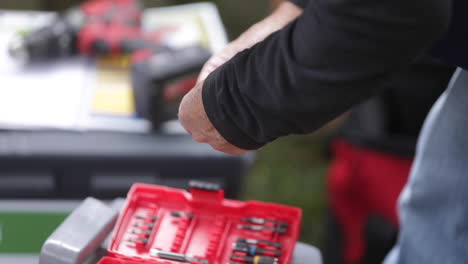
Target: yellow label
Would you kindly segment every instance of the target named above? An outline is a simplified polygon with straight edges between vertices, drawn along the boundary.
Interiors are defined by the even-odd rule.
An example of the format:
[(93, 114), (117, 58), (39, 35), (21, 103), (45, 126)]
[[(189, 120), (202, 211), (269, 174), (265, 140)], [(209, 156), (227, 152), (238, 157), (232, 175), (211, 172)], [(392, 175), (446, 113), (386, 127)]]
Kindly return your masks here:
[(102, 114), (121, 115), (130, 116), (135, 114), (135, 109), (134, 96), (131, 83), (130, 66), (130, 58), (127, 56), (110, 56), (99, 58), (97, 62), (97, 74), (95, 86), (93, 90), (94, 94), (92, 104), (92, 113)]

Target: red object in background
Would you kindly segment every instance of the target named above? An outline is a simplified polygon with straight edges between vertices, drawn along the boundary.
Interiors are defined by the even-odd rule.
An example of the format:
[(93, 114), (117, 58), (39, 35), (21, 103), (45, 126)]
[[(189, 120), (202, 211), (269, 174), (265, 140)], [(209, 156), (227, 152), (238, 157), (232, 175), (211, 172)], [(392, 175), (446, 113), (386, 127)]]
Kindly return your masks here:
[(143, 33), (141, 28), (142, 10), (139, 0), (121, 0), (117, 1), (107, 0), (90, 0), (80, 5), (80, 8), (86, 20), (78, 33), (77, 39), (78, 41), (77, 46), (80, 53), (90, 55), (99, 52), (95, 46), (99, 41), (101, 48), (107, 48), (107, 53), (114, 54), (118, 54), (122, 52), (123, 41), (143, 39)]
[[(140, 264), (144, 263), (163, 264), (178, 264), (182, 262), (163, 259), (150, 255), (151, 249), (184, 254), (188, 256), (208, 260), (210, 264), (227, 264), (234, 253), (232, 249), (233, 243), (239, 238), (246, 238), (278, 242), (282, 244), (279, 264), (286, 264), (291, 262), (295, 245), (299, 235), (302, 213), (301, 209), (277, 204), (252, 201), (246, 202), (224, 199), (224, 191), (193, 188), (188, 192), (184, 190), (152, 185), (134, 184), (127, 197), (127, 201), (118, 219), (109, 248), (109, 257), (103, 258), (98, 264)], [(247, 224), (240, 219), (244, 217), (255, 217), (273, 219), (288, 223), (288, 230), (284, 235), (239, 229), (238, 224)], [(147, 242), (138, 244), (131, 242), (139, 238), (138, 227), (151, 225), (151, 231), (145, 238)], [(199, 263), (197, 260), (189, 263)]]
[(157, 47), (163, 35), (175, 31), (174, 27), (168, 27), (167, 29), (154, 32), (144, 32), (141, 26), (143, 10), (139, 0), (89, 0), (80, 5), (80, 10), (84, 17), (83, 24), (77, 33), (77, 48), (80, 54), (92, 55), (99, 54), (122, 54), (132, 53), (141, 49), (153, 49)]
[(331, 209), (334, 213), (343, 231), (344, 255), (345, 263), (350, 264), (359, 263), (365, 252), (365, 246), (364, 229), (366, 221), (370, 214), (376, 214), (387, 220), (395, 226), (398, 226), (397, 203), (399, 195), (407, 181), (413, 159), (408, 159), (389, 154), (371, 150), (353, 145), (343, 140), (337, 140), (331, 145), (334, 156), (328, 175), (328, 187)]
[(196, 84), (198, 76), (192, 76), (194, 77), (189, 77), (185, 79), (179, 80), (168, 85), (164, 90), (164, 101), (167, 103), (175, 102), (175, 101), (179, 100), (193, 88)]

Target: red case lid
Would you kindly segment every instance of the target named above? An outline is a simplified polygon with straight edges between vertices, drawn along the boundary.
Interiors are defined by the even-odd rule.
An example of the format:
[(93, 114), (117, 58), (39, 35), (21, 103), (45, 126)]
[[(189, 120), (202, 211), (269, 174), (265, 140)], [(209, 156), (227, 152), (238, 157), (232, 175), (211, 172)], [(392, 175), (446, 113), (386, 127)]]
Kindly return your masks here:
[[(254, 201), (244, 202), (224, 199), (224, 191), (209, 191), (198, 189), (192, 189), (188, 192), (184, 190), (153, 185), (135, 184), (131, 189), (127, 197), (127, 201), (117, 222), (111, 243), (108, 248), (110, 257), (101, 260), (100, 264), (133, 264), (140, 263), (180, 264), (181, 262), (158, 258), (149, 253), (151, 249), (167, 252), (179, 253), (191, 257), (208, 260), (210, 264), (225, 264), (230, 262), (233, 245), (238, 238), (265, 240), (282, 243), (281, 252), (278, 264), (287, 264), (291, 262), (295, 244), (299, 236), (302, 213), (301, 209), (277, 204)], [(252, 217), (287, 222), (288, 226), (285, 234), (279, 234), (268, 229), (260, 231), (256, 231), (240, 229), (238, 225), (256, 225), (242, 221), (243, 217)], [(240, 255), (245, 255), (245, 253), (234, 253)], [(275, 226), (267, 223), (266, 226)], [(200, 263), (196, 261), (188, 263)], [(266, 247), (265, 249), (276, 249)]]

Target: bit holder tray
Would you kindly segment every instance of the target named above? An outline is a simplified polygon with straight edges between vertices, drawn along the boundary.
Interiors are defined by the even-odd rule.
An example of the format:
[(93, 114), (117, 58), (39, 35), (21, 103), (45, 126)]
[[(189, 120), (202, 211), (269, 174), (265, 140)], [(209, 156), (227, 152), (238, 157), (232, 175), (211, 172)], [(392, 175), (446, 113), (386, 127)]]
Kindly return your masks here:
[(236, 264), (240, 263), (265, 264), (287, 264), (291, 263), (295, 244), (299, 236), (302, 213), (301, 209), (277, 204), (254, 201), (246, 202), (224, 199), (224, 192), (215, 185), (196, 182), (191, 185), (190, 191), (154, 185), (135, 184), (128, 194), (126, 203), (118, 219), (109, 248), (109, 256), (101, 260), (98, 264), (179, 264), (183, 263), (202, 264)]

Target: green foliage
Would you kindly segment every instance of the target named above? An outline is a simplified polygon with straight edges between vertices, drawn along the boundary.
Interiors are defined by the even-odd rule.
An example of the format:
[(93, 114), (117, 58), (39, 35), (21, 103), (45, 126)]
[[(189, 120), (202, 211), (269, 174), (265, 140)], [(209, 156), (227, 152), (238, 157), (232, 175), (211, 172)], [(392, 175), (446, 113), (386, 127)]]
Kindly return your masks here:
[(278, 140), (259, 151), (256, 164), (250, 176), (246, 179), (244, 188), (245, 192), (243, 198), (249, 200), (259, 200), (280, 203), (299, 207), (303, 209), (303, 221), (301, 239), (303, 241), (318, 246), (322, 243), (324, 233), (325, 190), (324, 183), (325, 175), (328, 163), (323, 154), (323, 140), (321, 136), (313, 135), (308, 136), (294, 136)]

